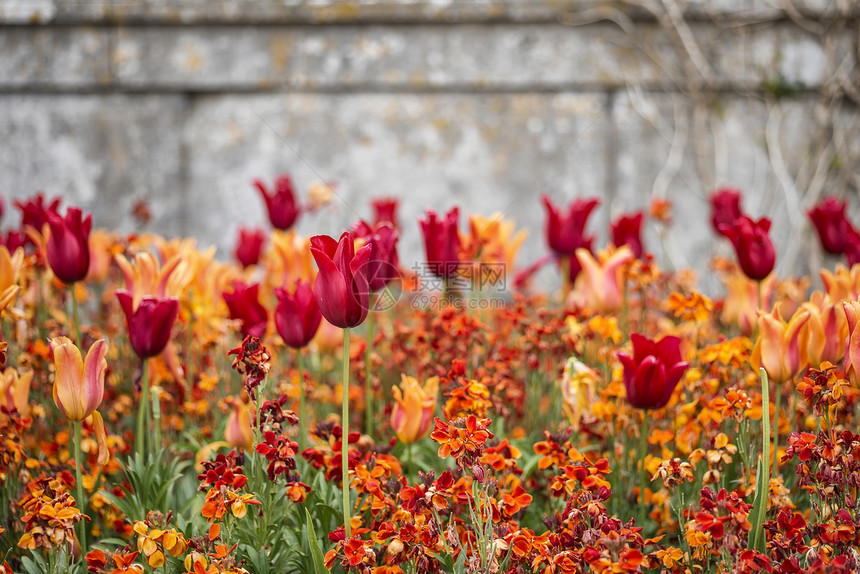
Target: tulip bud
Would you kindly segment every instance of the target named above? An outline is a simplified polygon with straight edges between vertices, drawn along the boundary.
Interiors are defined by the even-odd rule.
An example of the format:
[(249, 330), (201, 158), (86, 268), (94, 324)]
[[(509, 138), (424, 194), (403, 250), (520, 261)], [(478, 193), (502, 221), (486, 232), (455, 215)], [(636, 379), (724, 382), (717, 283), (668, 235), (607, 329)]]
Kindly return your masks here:
[(427, 210), (425, 219), (419, 219), (424, 243), (426, 258), (430, 272), (441, 279), (446, 280), (456, 276), (460, 263), (461, 240), (459, 230), (459, 207), (454, 207), (442, 219), (433, 210)]
[(853, 227), (846, 215), (846, 203), (833, 197), (827, 197), (807, 212), (816, 229), (823, 249), (831, 255), (840, 255), (846, 252), (849, 242), (849, 234)]
[(634, 407), (644, 409), (658, 409), (664, 407), (670, 399), (688, 364), (682, 360), (680, 349), (681, 340), (674, 336), (666, 336), (658, 341), (654, 341), (634, 332), (630, 338), (633, 345), (633, 358), (620, 351), (617, 355), (623, 366), (623, 377), (628, 402)]
[(711, 210), (711, 221), (712, 227), (718, 234), (725, 235), (722, 226), (732, 226), (735, 220), (742, 216), (740, 204), (741, 198), (741, 192), (737, 188), (726, 187), (717, 190), (710, 196)]
[(396, 198), (379, 198), (381, 199), (372, 200), (371, 204), (374, 210), (374, 226), (384, 222), (390, 223), (393, 227), (397, 228), (397, 221), (396, 212), (399, 205), (399, 200)]
[(67, 284), (71, 284), (86, 278), (89, 268), (90, 261), (89, 238), (92, 224), (91, 213), (82, 220), (82, 211), (76, 207), (69, 207), (64, 219), (54, 212), (47, 212), (47, 220), (51, 230), (45, 247), (48, 262), (57, 278)]
[(285, 174), (277, 178), (274, 191), (270, 193), (263, 182), (259, 180), (254, 180), (254, 184), (265, 201), (270, 221), (273, 227), (282, 230), (287, 230), (294, 225), (301, 211), (295, 201), (294, 187), (290, 176)]
[(622, 215), (610, 224), (611, 229), (612, 241), (615, 247), (619, 248), (626, 245), (630, 248), (635, 258), (641, 258), (643, 254), (643, 246), (642, 242), (641, 231), (644, 215), (643, 211), (639, 211), (629, 215)]
[(274, 315), (276, 329), (286, 345), (298, 349), (307, 345), (314, 337), (322, 320), (322, 316), (312, 290), (311, 284), (296, 280), (296, 287), (292, 294), (281, 288), (275, 289), (275, 293), (278, 300)]
[(333, 325), (342, 328), (351, 328), (360, 325), (366, 318), (369, 308), (369, 298), (370, 292), (367, 276), (367, 263), (371, 254), (371, 245), (366, 245), (356, 250), (351, 232), (344, 232), (338, 242), (328, 236), (315, 236), (311, 238), (311, 252), (319, 268), (319, 273), (313, 287), (314, 294), (323, 317)]
[(133, 349), (138, 356), (144, 359), (158, 355), (163, 351), (170, 339), (171, 331), (178, 314), (179, 306), (178, 299), (172, 297), (166, 298), (145, 296), (140, 300), (135, 309), (132, 294), (125, 290), (117, 290), (116, 295), (125, 314), (130, 342)]
[(105, 359), (108, 348), (107, 342), (103, 339), (95, 342), (90, 348), (83, 362), (79, 350), (66, 336), (50, 340), (55, 368), (55, 378), (53, 388), (54, 402), (62, 414), (71, 421), (81, 421), (94, 412), (101, 403), (104, 391), (104, 380), (107, 363)]
[(762, 218), (755, 222), (747, 216), (740, 216), (731, 226), (721, 225), (721, 232), (732, 242), (741, 268), (745, 275), (751, 279), (758, 281), (765, 279), (774, 269), (776, 257), (774, 246), (768, 234), (772, 222), (766, 218)]
[(266, 237), (263, 231), (258, 229), (249, 230), (241, 227), (238, 232), (238, 239), (234, 254), (237, 261), (245, 268), (255, 265), (259, 262)]

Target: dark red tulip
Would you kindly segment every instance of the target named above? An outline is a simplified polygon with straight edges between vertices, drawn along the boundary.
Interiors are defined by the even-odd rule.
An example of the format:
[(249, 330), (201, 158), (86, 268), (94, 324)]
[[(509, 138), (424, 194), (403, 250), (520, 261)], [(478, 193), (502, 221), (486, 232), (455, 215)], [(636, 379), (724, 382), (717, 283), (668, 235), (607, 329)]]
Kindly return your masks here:
[(240, 228), (238, 234), (238, 239), (234, 254), (238, 262), (245, 268), (258, 263), (261, 256), (263, 246), (266, 240), (266, 235), (261, 229), (252, 229)]
[(680, 349), (680, 338), (673, 336), (667, 336), (655, 342), (639, 334), (634, 333), (630, 336), (633, 347), (633, 357), (619, 351), (617, 355), (623, 367), (623, 376), (628, 402), (634, 407), (644, 409), (656, 409), (665, 407), (689, 363), (682, 361)]
[(775, 248), (768, 234), (772, 223), (767, 217), (754, 221), (747, 216), (741, 215), (731, 226), (721, 225), (720, 232), (732, 242), (741, 268), (745, 275), (751, 279), (758, 281), (765, 279), (774, 269), (776, 257)]
[(722, 235), (721, 226), (731, 226), (737, 218), (743, 214), (740, 207), (741, 197), (741, 190), (730, 187), (725, 187), (717, 190), (710, 196), (711, 210), (711, 221), (713, 230)]
[(311, 252), (320, 270), (313, 288), (314, 294), (323, 317), (332, 325), (342, 328), (351, 328), (360, 325), (366, 318), (369, 308), (370, 291), (366, 273), (372, 247), (368, 244), (355, 251), (353, 235), (349, 232), (344, 232), (338, 241), (324, 235), (311, 237)]
[(860, 263), (860, 234), (855, 229), (851, 228), (848, 233), (847, 243), (845, 253), (846, 262), (849, 267), (853, 267), (855, 264)]
[(64, 219), (54, 212), (47, 212), (48, 222), (51, 231), (46, 244), (46, 253), (48, 262), (57, 278), (68, 284), (74, 283), (85, 278), (89, 270), (90, 258), (89, 239), (92, 223), (91, 213), (82, 220), (83, 214), (80, 208), (74, 207), (69, 207)]
[(823, 249), (831, 255), (842, 255), (848, 247), (849, 239), (849, 232), (853, 227), (846, 215), (846, 202), (840, 201), (833, 197), (829, 197), (824, 199), (807, 212), (816, 229)]
[(374, 221), (374, 225), (384, 222), (389, 222), (395, 227), (397, 227), (397, 223), (396, 212), (399, 205), (399, 200), (395, 198), (381, 198), (371, 201), (375, 216)]
[(371, 292), (379, 291), (399, 276), (399, 260), (397, 252), (397, 244), (399, 233), (390, 222), (383, 222), (376, 225), (372, 228), (365, 222), (361, 220), (352, 226), (355, 237), (363, 240), (372, 247), (371, 254), (367, 264), (366, 275)]
[(268, 315), (266, 310), (259, 301), (259, 283), (249, 285), (238, 280), (233, 283), (233, 293), (224, 292), (222, 295), (230, 313), (231, 319), (237, 319), (241, 321), (242, 334), (256, 337), (260, 337), (265, 333), (268, 320)]
[(254, 180), (254, 184), (265, 201), (272, 226), (281, 230), (287, 230), (293, 226), (301, 212), (296, 202), (293, 183), (289, 175), (284, 174), (276, 179), (274, 192), (270, 193), (263, 182), (259, 180)]
[(21, 212), (22, 216), (21, 227), (28, 225), (41, 232), (45, 224), (48, 223), (48, 213), (59, 215), (58, 210), (62, 199), (58, 197), (52, 199), (46, 206), (43, 194), (39, 193), (34, 196), (24, 201), (15, 201), (14, 204)]
[(132, 348), (139, 357), (143, 359), (158, 355), (163, 351), (170, 339), (172, 328), (177, 317), (179, 309), (178, 299), (174, 297), (158, 297), (146, 296), (142, 298), (135, 309), (133, 295), (125, 290), (117, 290), (116, 295), (126, 316), (129, 337)]
[(426, 257), (430, 272), (442, 279), (446, 280), (456, 275), (460, 264), (461, 240), (459, 230), (459, 207), (453, 207), (441, 220), (434, 210), (426, 210), (426, 219), (419, 219), (423, 237)]
[(276, 328), (280, 336), (288, 347), (298, 349), (304, 347), (312, 340), (320, 325), (322, 316), (315, 298), (311, 284), (297, 280), (294, 292), (290, 294), (286, 289), (278, 288), (274, 290), (278, 301), (274, 316)]
[(0, 235), (0, 243), (6, 246), (10, 253), (13, 253), (19, 247), (24, 247), (27, 243), (28, 239), (25, 234), (19, 231), (9, 230), (5, 238)]
[(593, 236), (585, 236), (585, 230), (588, 219), (594, 209), (600, 204), (600, 200), (596, 198), (582, 199), (578, 198), (571, 202), (567, 213), (562, 213), (560, 209), (554, 205), (548, 196), (544, 195), (542, 200), (547, 211), (546, 234), (548, 244), (551, 250), (560, 256), (575, 259), (574, 254), (577, 248), (585, 247), (590, 249)]
[(643, 211), (639, 211), (629, 215), (622, 215), (610, 224), (613, 244), (617, 247), (627, 245), (632, 251), (636, 258), (642, 258), (643, 250), (641, 231), (644, 215)]

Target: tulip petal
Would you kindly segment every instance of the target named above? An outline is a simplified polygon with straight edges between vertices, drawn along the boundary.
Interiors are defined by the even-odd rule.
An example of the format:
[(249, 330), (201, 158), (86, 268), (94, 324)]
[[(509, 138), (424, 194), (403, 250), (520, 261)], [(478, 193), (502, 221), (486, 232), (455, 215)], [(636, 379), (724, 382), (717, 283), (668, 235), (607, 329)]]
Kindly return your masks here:
[(326, 251), (316, 247), (311, 247), (311, 252), (319, 268), (319, 272), (314, 285), (314, 294), (321, 312), (330, 323), (338, 327), (345, 328), (350, 327), (347, 312), (347, 286), (344, 278)]
[(105, 357), (108, 350), (108, 345), (106, 340), (102, 339), (93, 344), (90, 348), (84, 360), (83, 369), (82, 391), (83, 403), (86, 409), (86, 417), (95, 410), (102, 402), (104, 390), (104, 380), (107, 364)]
[(76, 421), (82, 420), (86, 416), (83, 401), (82, 383), (83, 365), (79, 349), (65, 336), (50, 340), (55, 368), (55, 379), (53, 389), (53, 395), (56, 406), (69, 420)]
[(108, 462), (110, 455), (106, 440), (106, 436), (103, 418), (97, 409), (92, 414), (92, 425), (95, 432), (98, 446), (98, 465), (103, 466)]

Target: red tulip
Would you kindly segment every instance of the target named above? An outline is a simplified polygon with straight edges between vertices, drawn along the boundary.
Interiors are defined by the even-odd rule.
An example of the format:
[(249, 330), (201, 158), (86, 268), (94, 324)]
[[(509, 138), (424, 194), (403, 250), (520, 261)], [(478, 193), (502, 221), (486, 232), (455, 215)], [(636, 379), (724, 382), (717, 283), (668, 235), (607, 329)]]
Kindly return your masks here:
[(731, 226), (735, 220), (743, 215), (740, 205), (741, 199), (741, 193), (739, 189), (729, 187), (725, 187), (717, 190), (710, 196), (710, 200), (712, 212), (711, 217), (712, 228), (718, 233), (724, 235), (721, 226)]
[(546, 235), (550, 249), (560, 256), (572, 257), (577, 249), (583, 247), (590, 248), (593, 236), (585, 236), (585, 228), (592, 211), (600, 204), (600, 200), (596, 198), (582, 199), (578, 198), (571, 202), (567, 214), (562, 213), (560, 209), (554, 205), (549, 197), (544, 195), (542, 200), (547, 211)]
[(25, 234), (19, 231), (9, 230), (4, 240), (1, 233), (0, 235), (0, 244), (5, 245), (10, 253), (13, 253), (19, 247), (24, 247), (27, 243), (28, 239)]
[(311, 252), (319, 268), (319, 272), (313, 288), (314, 294), (323, 317), (334, 326), (342, 328), (351, 328), (360, 325), (366, 318), (369, 308), (369, 300), (370, 290), (366, 274), (372, 246), (368, 244), (355, 251), (353, 236), (350, 232), (344, 232), (338, 241), (324, 235), (311, 237)]
[(365, 240), (372, 248), (370, 257), (368, 261), (366, 274), (371, 292), (379, 291), (399, 276), (399, 260), (397, 252), (397, 243), (399, 234), (389, 221), (376, 224), (372, 229), (366, 222), (359, 220), (353, 227), (353, 232), (356, 237)]
[(238, 262), (245, 268), (258, 263), (260, 259), (263, 245), (266, 239), (265, 233), (259, 229), (252, 229), (240, 228), (238, 234), (238, 239), (235, 250), (235, 256)]
[(21, 211), (22, 217), (22, 227), (28, 225), (41, 232), (45, 224), (48, 223), (48, 213), (59, 215), (58, 210), (61, 202), (61, 198), (57, 197), (51, 200), (46, 207), (44, 195), (40, 193), (26, 200), (14, 202), (15, 206)]
[(643, 211), (639, 211), (629, 215), (622, 215), (610, 224), (613, 244), (617, 247), (628, 245), (636, 258), (642, 258), (643, 250), (641, 231), (644, 215)]
[(126, 316), (129, 337), (132, 348), (139, 357), (143, 359), (159, 355), (163, 351), (170, 339), (172, 328), (177, 317), (179, 309), (178, 299), (174, 297), (162, 297), (144, 296), (135, 309), (133, 296), (128, 290), (116, 290), (116, 295)]
[(253, 183), (256, 186), (265, 201), (272, 226), (281, 230), (288, 230), (295, 222), (300, 214), (300, 210), (295, 201), (294, 187), (290, 176), (285, 174), (276, 179), (274, 192), (270, 194), (263, 182), (255, 179)]
[(667, 336), (655, 342), (639, 334), (633, 333), (630, 338), (633, 345), (633, 357), (619, 351), (617, 355), (623, 366), (623, 376), (628, 402), (634, 407), (644, 409), (658, 409), (666, 405), (688, 365), (682, 359), (680, 351), (680, 338), (673, 336)]
[(848, 249), (849, 241), (849, 232), (853, 227), (846, 215), (846, 203), (833, 197), (828, 197), (821, 201), (812, 209), (807, 212), (816, 229), (823, 249), (831, 255), (841, 255)]
[(768, 234), (772, 222), (767, 217), (754, 221), (747, 216), (743, 215), (735, 220), (732, 226), (722, 225), (720, 230), (733, 244), (741, 268), (745, 275), (751, 279), (759, 281), (763, 280), (774, 270), (776, 255), (774, 246)]
[(259, 301), (258, 295), (259, 289), (259, 283), (249, 285), (238, 280), (233, 283), (233, 293), (224, 292), (222, 295), (230, 313), (231, 319), (237, 319), (241, 321), (241, 329), (243, 334), (261, 338), (266, 329), (268, 320), (268, 313)]
[(296, 287), (292, 294), (285, 289), (277, 288), (275, 292), (278, 302), (274, 315), (275, 323), (278, 332), (287, 346), (298, 349), (307, 345), (314, 337), (321, 323), (322, 316), (314, 296), (311, 284), (296, 279)]
[(396, 212), (399, 205), (399, 200), (395, 198), (379, 198), (381, 199), (372, 200), (371, 203), (375, 214), (374, 225), (384, 222), (389, 222), (395, 227), (397, 227), (397, 223)]
[(849, 267), (853, 267), (855, 264), (860, 263), (860, 234), (855, 229), (851, 228), (848, 232), (847, 243), (845, 252), (846, 262)]
[(64, 219), (54, 212), (47, 212), (48, 221), (51, 231), (46, 244), (46, 253), (48, 262), (57, 277), (65, 283), (70, 284), (84, 279), (88, 273), (90, 260), (89, 236), (92, 225), (91, 214), (87, 214), (86, 218), (82, 220), (82, 211), (76, 207), (69, 207)]
[(454, 207), (445, 215), (444, 219), (440, 219), (434, 210), (426, 210), (426, 219), (419, 219), (424, 242), (426, 257), (430, 271), (438, 277), (446, 280), (455, 276), (460, 265), (461, 238), (459, 232), (459, 207)]

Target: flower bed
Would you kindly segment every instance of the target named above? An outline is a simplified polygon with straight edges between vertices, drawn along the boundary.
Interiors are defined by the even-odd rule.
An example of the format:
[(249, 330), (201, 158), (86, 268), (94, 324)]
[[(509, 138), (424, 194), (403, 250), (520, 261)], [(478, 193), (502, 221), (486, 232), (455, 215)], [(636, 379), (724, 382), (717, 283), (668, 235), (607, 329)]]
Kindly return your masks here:
[[(513, 264), (524, 235), (500, 215), (470, 216), (463, 232), (458, 210), (421, 217), (427, 264), (408, 269), (399, 260), (396, 200), (375, 202), (376, 220), (359, 223), (339, 237), (302, 237), (290, 228), (309, 207), (298, 205), (288, 176), (271, 188), (257, 181), (274, 230), (241, 230), (233, 264), (189, 240), (95, 229), (83, 211), (39, 196), (15, 204), (23, 217), (0, 245), (0, 561), (0, 573), (369, 573), (856, 572), (860, 567), (857, 491), (860, 486), (860, 437), (854, 433), (860, 381), (860, 239), (840, 202), (830, 197), (810, 212), (824, 250), (853, 264), (820, 270), (824, 290), (809, 292), (810, 278), (777, 278), (769, 220), (744, 216), (736, 190), (713, 194), (711, 224), (735, 255), (711, 262), (726, 291), (718, 300), (699, 292), (692, 272), (661, 270), (640, 239), (645, 213), (626, 214), (613, 222), (609, 246), (597, 250), (587, 227), (598, 200), (577, 200), (564, 210), (546, 198), (548, 256), (513, 274)], [(544, 264), (555, 264), (563, 280), (559, 293), (533, 290), (533, 274)], [(670, 204), (656, 201), (646, 217), (658, 227), (670, 226)], [(313, 205), (326, 201), (325, 189), (314, 190)]]

